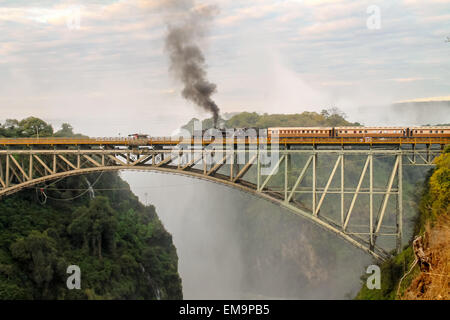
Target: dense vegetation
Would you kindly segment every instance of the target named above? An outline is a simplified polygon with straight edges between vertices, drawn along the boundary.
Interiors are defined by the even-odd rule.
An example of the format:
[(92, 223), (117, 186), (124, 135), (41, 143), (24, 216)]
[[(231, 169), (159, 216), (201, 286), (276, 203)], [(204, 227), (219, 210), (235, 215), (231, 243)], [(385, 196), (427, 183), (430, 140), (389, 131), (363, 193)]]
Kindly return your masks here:
[[(153, 206), (144, 206), (130, 190), (129, 185), (115, 173), (97, 173), (79, 177), (71, 177), (41, 185), (1, 199), (0, 204), (0, 299), (182, 299), (181, 280), (177, 271), (178, 259), (171, 235), (166, 232)], [(73, 136), (73, 128), (66, 123), (55, 133), (50, 125), (37, 118), (29, 118), (21, 121), (7, 120), (0, 128), (0, 135), (6, 137), (40, 136)], [(66, 286), (67, 268), (71, 265), (78, 265), (81, 270), (81, 290), (68, 290)], [(90, 184), (94, 189), (88, 192)]]
[[(220, 117), (218, 122), (219, 127), (228, 128), (243, 128), (248, 127), (265, 128), (281, 126), (288, 127), (303, 126), (307, 126), (311, 127), (316, 126), (342, 126), (361, 125), (358, 123), (354, 123), (348, 122), (345, 118), (345, 114), (336, 108), (331, 108), (327, 110), (322, 110), (321, 114), (314, 112), (304, 112), (300, 114), (263, 114), (244, 112), (233, 115), (230, 119), (226, 120)], [(213, 127), (213, 122), (212, 118), (202, 120), (202, 129), (208, 129)], [(181, 128), (192, 131), (194, 121), (199, 121), (198, 119), (194, 118)]]
[(67, 123), (63, 123), (60, 130), (55, 132), (52, 126), (44, 121), (38, 118), (34, 117), (29, 117), (22, 120), (11, 119), (7, 119), (0, 127), (0, 137), (48, 137), (52, 136), (57, 137), (84, 137), (80, 134), (75, 134), (71, 125)]
[(425, 237), (425, 251), (431, 258), (431, 264), (434, 272), (430, 274), (421, 271), (418, 265), (411, 269), (414, 264), (415, 256), (411, 241), (400, 254), (385, 262), (381, 267), (381, 290), (369, 290), (364, 284), (356, 299), (397, 299), (401, 298), (412, 299), (422, 298), (431, 299), (450, 299), (450, 286), (447, 278), (450, 273), (450, 249), (449, 245), (450, 235), (450, 147), (447, 147), (443, 154), (436, 159), (436, 167), (430, 174), (425, 183), (418, 207), (419, 214), (417, 219), (413, 238), (420, 236)]
[(314, 126), (335, 126), (360, 125), (357, 123), (351, 123), (345, 120), (345, 114), (335, 108), (327, 110), (323, 110), (320, 114), (315, 112), (304, 112), (300, 114), (267, 114), (259, 115), (256, 113), (250, 113), (244, 112), (234, 116), (230, 119), (226, 121), (226, 127), (232, 128), (237, 127), (251, 127), (264, 128), (282, 126), (286, 127), (307, 126), (311, 127)]

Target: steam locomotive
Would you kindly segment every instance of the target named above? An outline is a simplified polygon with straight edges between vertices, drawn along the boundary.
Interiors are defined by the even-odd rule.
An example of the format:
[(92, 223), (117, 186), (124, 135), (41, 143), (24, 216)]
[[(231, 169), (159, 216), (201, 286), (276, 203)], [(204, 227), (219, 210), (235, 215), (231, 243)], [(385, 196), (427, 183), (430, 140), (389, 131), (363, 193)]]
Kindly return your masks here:
[(133, 133), (135, 134), (129, 134), (128, 137), (132, 139), (148, 139), (149, 137), (149, 135), (145, 134)]
[(225, 139), (226, 138), (238, 138), (242, 137), (242, 138), (251, 136), (255, 137), (263, 136), (267, 136), (267, 129), (261, 129), (254, 127), (247, 127), (245, 128), (233, 128), (229, 129), (221, 128), (215, 128), (203, 130), (198, 130), (193, 132), (193, 136), (197, 138), (198, 137), (203, 137), (204, 139), (208, 139), (212, 137), (216, 137), (221, 136)]

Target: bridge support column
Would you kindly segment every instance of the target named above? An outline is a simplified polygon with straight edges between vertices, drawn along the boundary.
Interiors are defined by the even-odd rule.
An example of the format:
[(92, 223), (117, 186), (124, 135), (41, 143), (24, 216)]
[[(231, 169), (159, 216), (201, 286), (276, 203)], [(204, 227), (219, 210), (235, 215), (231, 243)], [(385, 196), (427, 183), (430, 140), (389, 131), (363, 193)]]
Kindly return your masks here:
[(203, 164), (203, 174), (206, 175), (207, 171), (207, 155), (205, 151), (203, 151), (202, 156), (203, 154), (202, 158)]
[(6, 188), (6, 185), (4, 181), (3, 167), (2, 160), (0, 157), (0, 182), (3, 188)]
[(357, 199), (360, 192), (361, 187), (368, 167), (370, 162), (370, 156), (368, 156), (360, 176), (359, 181), (353, 196), (348, 212), (346, 215), (345, 220), (343, 227), (343, 229), (345, 232), (348, 226), (349, 222), (351, 216)]
[(260, 189), (261, 183), (261, 161), (259, 148), (258, 147), (257, 154), (257, 191), (261, 190)]
[(370, 161), (369, 164), (369, 229), (370, 237), (369, 242), (370, 246), (370, 250), (374, 250), (374, 246), (373, 227), (373, 155), (371, 152), (369, 156)]
[(398, 207), (397, 218), (397, 252), (400, 253), (402, 249), (403, 223), (403, 186), (402, 182), (403, 178), (403, 158), (401, 153), (400, 155), (398, 155), (399, 159), (398, 176), (398, 193), (397, 198), (398, 196), (397, 203)]
[(31, 181), (33, 178), (33, 156), (31, 153), (29, 156), (29, 177)]
[(10, 183), (10, 167), (9, 154), (6, 155), (5, 173), (5, 181), (6, 187), (9, 187)]
[(235, 174), (234, 178), (233, 176), (233, 181), (235, 177), (240, 171), (240, 165), (241, 161), (246, 160), (244, 154), (244, 159), (241, 158), (243, 157), (237, 154), (237, 150), (240, 150), (238, 149), (237, 149), (235, 154), (235, 158), (233, 164), (233, 171)]
[(230, 181), (233, 181), (234, 177), (234, 165), (236, 161), (236, 153), (234, 149), (233, 152), (232, 156), (231, 154), (230, 169)]
[(316, 186), (317, 176), (316, 172), (317, 158), (317, 154), (315, 151), (313, 155), (312, 172), (312, 212), (315, 213), (316, 211)]
[(56, 173), (57, 171), (57, 164), (56, 153), (54, 153), (53, 156), (53, 173)]
[(290, 160), (290, 155), (288, 154), (286, 154), (285, 161), (284, 179), (284, 200), (287, 201), (288, 195), (289, 177), (288, 172)]
[[(400, 159), (403, 157), (401, 153), (396, 156), (396, 160), (393, 169), (391, 173), (386, 191), (384, 197), (382, 201), (382, 205), (375, 224), (374, 239), (374, 243), (379, 235), (379, 234), (383, 220), (389, 200), (390, 196), (392, 192), (392, 188), (396, 175), (398, 178), (401, 168), (399, 168), (400, 163)], [(399, 211), (397, 210), (396, 214), (397, 228), (397, 240), (399, 233), (399, 227), (401, 227), (401, 222), (399, 225), (399, 214), (398, 216)], [(398, 195), (401, 193), (397, 189), (397, 204), (399, 199)], [(398, 241), (397, 244), (398, 246)]]
[(341, 155), (341, 181), (340, 179), (341, 184), (340, 188), (341, 198), (340, 196), (341, 204), (340, 202), (341, 208), (341, 225), (343, 228), (344, 224), (344, 220), (345, 208), (344, 210), (345, 204), (345, 195), (344, 190), (345, 192), (344, 186), (344, 182), (345, 182), (344, 178), (345, 174), (344, 168), (345, 164), (345, 157), (343, 152)]

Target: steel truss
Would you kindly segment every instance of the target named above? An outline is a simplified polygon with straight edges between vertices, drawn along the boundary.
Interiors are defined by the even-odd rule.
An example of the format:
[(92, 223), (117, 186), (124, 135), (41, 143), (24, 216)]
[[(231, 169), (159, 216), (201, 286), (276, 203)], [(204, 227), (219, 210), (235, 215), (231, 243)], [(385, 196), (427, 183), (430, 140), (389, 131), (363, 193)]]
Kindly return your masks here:
[[(432, 165), (432, 161), (441, 151), (428, 148), (419, 150), (314, 150), (215, 150), (186, 148), (166, 150), (137, 149), (109, 150), (0, 150), (0, 197), (12, 194), (26, 188), (34, 188), (54, 179), (100, 171), (137, 170), (145, 170), (184, 175), (223, 184), (258, 196), (275, 203), (333, 232), (357, 247), (382, 260), (390, 256), (382, 244), (383, 239), (395, 238), (397, 250), (402, 248), (402, 227), (403, 204), (402, 169), (404, 165)], [(347, 178), (349, 169), (354, 177), (358, 166), (353, 158), (358, 157), (362, 165), (356, 181)], [(378, 176), (389, 171), (389, 175), (382, 186), (376, 184), (375, 174)], [(374, 165), (379, 157), (389, 158), (382, 171)], [(362, 205), (360, 199), (368, 196), (368, 204)], [(339, 211), (339, 216), (334, 218), (328, 213)], [(352, 161), (352, 171), (345, 165), (348, 161)], [(322, 169), (323, 164), (332, 166)], [(267, 157), (272, 157), (268, 164)]]

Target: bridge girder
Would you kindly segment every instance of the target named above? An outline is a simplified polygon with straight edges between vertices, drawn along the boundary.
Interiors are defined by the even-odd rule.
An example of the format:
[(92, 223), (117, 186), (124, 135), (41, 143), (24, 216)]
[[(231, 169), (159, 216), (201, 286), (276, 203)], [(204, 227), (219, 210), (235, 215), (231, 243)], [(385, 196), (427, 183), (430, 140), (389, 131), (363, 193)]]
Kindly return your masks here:
[[(252, 194), (276, 204), (336, 234), (353, 245), (367, 252), (377, 259), (384, 260), (389, 256), (388, 251), (378, 244), (381, 238), (396, 237), (397, 250), (401, 250), (402, 240), (402, 170), (405, 157), (407, 165), (431, 165), (433, 158), (440, 152), (428, 150), (425, 156), (416, 150), (271, 150), (195, 150), (191, 149), (171, 150), (162, 150), (137, 149), (133, 150), (0, 150), (0, 197), (6, 196), (27, 188), (32, 188), (51, 180), (102, 171), (114, 171), (127, 170), (150, 171), (182, 175), (222, 184)], [(394, 162), (387, 185), (381, 188), (374, 187), (374, 159), (378, 156), (391, 157)], [(364, 159), (364, 164), (356, 186), (347, 187), (345, 162), (354, 155)], [(394, 232), (384, 232), (387, 209), (394, 211), (395, 221)], [(366, 222), (364, 209), (359, 208), (358, 212), (354, 213), (357, 200), (364, 195), (369, 195), (368, 215)], [(335, 207), (340, 207), (338, 221), (323, 213)], [(327, 171), (318, 167), (319, 160), (323, 163), (322, 157), (329, 157), (324, 161), (333, 165)], [(374, 198), (382, 195), (382, 201), (376, 217)], [(364, 224), (365, 232), (355, 231), (354, 221)], [(338, 206), (330, 206), (330, 198), (336, 194), (339, 198)], [(389, 201), (391, 197), (395, 197), (395, 210)], [(302, 195), (309, 195), (310, 203), (303, 199)], [(367, 178), (367, 170), (369, 187), (362, 187)], [(339, 185), (332, 187), (335, 180), (339, 180)], [(346, 205), (346, 200), (351, 199), (350, 206)], [(335, 176), (339, 169), (340, 179)], [(317, 180), (325, 180), (325, 184)]]

